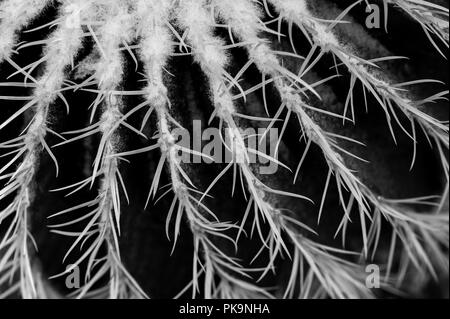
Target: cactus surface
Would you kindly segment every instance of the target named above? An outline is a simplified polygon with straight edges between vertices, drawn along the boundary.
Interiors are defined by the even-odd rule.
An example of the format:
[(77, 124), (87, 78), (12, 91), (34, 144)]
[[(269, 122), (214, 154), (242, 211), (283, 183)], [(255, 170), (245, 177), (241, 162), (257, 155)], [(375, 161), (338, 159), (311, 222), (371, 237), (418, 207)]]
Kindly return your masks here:
[(448, 63), (446, 58), (449, 44), (448, 0), (4, 0), (0, 2), (0, 297), (44, 298), (330, 298), (448, 297), (449, 189)]

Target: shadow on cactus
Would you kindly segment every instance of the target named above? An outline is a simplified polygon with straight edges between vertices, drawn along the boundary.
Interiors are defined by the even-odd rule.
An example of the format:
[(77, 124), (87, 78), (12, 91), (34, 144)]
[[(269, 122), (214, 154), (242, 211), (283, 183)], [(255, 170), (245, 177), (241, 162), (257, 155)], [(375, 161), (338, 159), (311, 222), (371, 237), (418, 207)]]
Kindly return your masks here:
[(333, 298), (448, 297), (449, 248), (448, 79), (448, 5), (447, 1), (389, 0), (232, 0), (120, 0), (2, 0), (0, 10), (0, 296), (28, 298)]

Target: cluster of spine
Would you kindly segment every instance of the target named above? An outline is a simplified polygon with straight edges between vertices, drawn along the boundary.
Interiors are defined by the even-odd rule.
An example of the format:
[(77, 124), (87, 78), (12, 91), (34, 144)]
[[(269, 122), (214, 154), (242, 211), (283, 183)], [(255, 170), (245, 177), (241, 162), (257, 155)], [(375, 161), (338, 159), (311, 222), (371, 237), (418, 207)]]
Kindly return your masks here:
[[(348, 224), (356, 211), (359, 215), (363, 246), (361, 257), (368, 260), (376, 254), (384, 221), (392, 227), (391, 248), (387, 255), (384, 286), (389, 291), (393, 281), (401, 282), (410, 264), (435, 276), (437, 266), (448, 273), (448, 214), (443, 207), (444, 198), (448, 195), (448, 125), (427, 114), (424, 109), (426, 105), (444, 98), (448, 92), (442, 92), (422, 100), (414, 100), (405, 87), (430, 81), (422, 80), (391, 84), (376, 64), (391, 58), (366, 60), (340, 42), (333, 29), (360, 0), (331, 22), (313, 16), (307, 0), (235, 0), (226, 2), (219, 0), (119, 0), (60, 0), (60, 16), (48, 26), (56, 27), (49, 38), (31, 43), (17, 44), (17, 34), (52, 1), (8, 0), (0, 3), (0, 60), (10, 64), (24, 77), (24, 82), (0, 83), (0, 86), (32, 88), (32, 94), (26, 97), (0, 96), (2, 100), (24, 100), (26, 104), (0, 125), (1, 130), (18, 118), (27, 115), (31, 119), (20, 136), (8, 141), (0, 141), (0, 149), (12, 159), (0, 169), (0, 201), (15, 197), (0, 214), (0, 222), (8, 220), (7, 232), (0, 237), (0, 286), (8, 284), (9, 289), (0, 293), (3, 297), (17, 291), (25, 298), (44, 298), (43, 281), (33, 256), (36, 249), (30, 231), (29, 221), (40, 151), (44, 150), (53, 160), (58, 174), (58, 161), (51, 149), (98, 134), (100, 139), (92, 171), (86, 179), (61, 189), (75, 192), (99, 182), (98, 194), (93, 200), (54, 214), (50, 218), (73, 213), (86, 207), (90, 212), (63, 224), (49, 225), (53, 233), (76, 238), (65, 257), (79, 247), (82, 251), (81, 257), (64, 272), (54, 277), (65, 275), (83, 263), (88, 263), (84, 284), (73, 297), (105, 296), (112, 298), (151, 298), (151, 292), (145, 293), (121, 261), (120, 245), (121, 193), (128, 197), (120, 169), (120, 162), (133, 155), (148, 152), (161, 155), (151, 184), (147, 202), (155, 199), (159, 191), (173, 198), (166, 220), (166, 233), (175, 250), (182, 223), (186, 223), (192, 234), (194, 251), (192, 280), (180, 294), (191, 288), (193, 296), (228, 298), (272, 297), (299, 298), (323, 297), (344, 298), (372, 297), (373, 293), (365, 284), (364, 267), (346, 256), (354, 253), (315, 242), (316, 232), (280, 207), (280, 196), (309, 201), (308, 197), (273, 188), (262, 180), (257, 165), (250, 161), (251, 155), (259, 155), (284, 167), (277, 156), (270, 156), (248, 146), (240, 119), (269, 120), (268, 130), (282, 119), (280, 142), (291, 116), (297, 117), (306, 146), (293, 177), (294, 181), (302, 174), (302, 165), (311, 147), (319, 148), (328, 166), (328, 172), (321, 202), (318, 206), (318, 223), (323, 219), (324, 204), (333, 175), (336, 182), (343, 216), (335, 235), (341, 233), (344, 244)], [(395, 124), (411, 139), (414, 146), (412, 166), (416, 160), (417, 125), (439, 154), (447, 184), (440, 203), (432, 196), (395, 200), (383, 198), (364, 183), (346, 162), (346, 158), (365, 160), (343, 148), (340, 141), (363, 144), (349, 137), (326, 131), (315, 119), (318, 113), (346, 121), (355, 121), (354, 89), (359, 81), (365, 96), (371, 94), (383, 110), (393, 138)], [(222, 142), (233, 158), (206, 190), (199, 190), (193, 182), (188, 165), (181, 162), (182, 154), (209, 157), (197, 151), (178, 145), (172, 130), (183, 126), (172, 116), (178, 111), (172, 108), (164, 75), (169, 60), (179, 54), (190, 54), (207, 78), (213, 108), (210, 113), (231, 136)], [(327, 54), (333, 55), (336, 65), (345, 67), (351, 76), (348, 95), (342, 115), (311, 106), (308, 95), (321, 97), (315, 89), (329, 79), (310, 84), (304, 80), (306, 74)], [(49, 127), (49, 110), (58, 98), (69, 108), (62, 92), (81, 89), (98, 95), (91, 106), (91, 126), (60, 135)], [(402, 9), (421, 25), (435, 48), (442, 54), (441, 43), (448, 47), (448, 9), (425, 1), (401, 0), (384, 0), (386, 8)], [(261, 85), (251, 91), (272, 85), (280, 96), (281, 104), (275, 114), (263, 119), (239, 112), (236, 100), (250, 94), (241, 87), (240, 79), (252, 64), (262, 75)], [(239, 179), (248, 204), (244, 214), (239, 221), (223, 221), (202, 201), (223, 176), (233, 169), (233, 192)], [(258, 237), (262, 245), (255, 259), (268, 250), (267, 265), (259, 270), (247, 267), (217, 244), (217, 240), (227, 240), (237, 247), (247, 221), (251, 221), (253, 235)], [(293, 43), (292, 26), (299, 27), (312, 47), (305, 58), (291, 52), (276, 51), (264, 35), (282, 35), (281, 26), (284, 21), (289, 25), (289, 38)], [(157, 120), (156, 143), (141, 149), (129, 151), (122, 147), (120, 129), (126, 129), (141, 137), (152, 113)], [(279, 258), (290, 258), (292, 267), (287, 285), (275, 292), (259, 287), (257, 281), (275, 269), (275, 261)], [(123, 90), (124, 54), (130, 54), (134, 61), (143, 65), (145, 88), (128, 92)], [(75, 67), (74, 60), (85, 38), (92, 38), (94, 53), (82, 62), (84, 68), (92, 73), (80, 84), (66, 80), (66, 72)], [(18, 66), (12, 59), (15, 48), (44, 45), (42, 58), (25, 67)], [(227, 50), (240, 46), (248, 52), (248, 61), (236, 76), (229, 73), (230, 57)], [(302, 61), (298, 70), (290, 70), (281, 63), (285, 54)], [(124, 95), (137, 95), (144, 99), (143, 103), (130, 108), (123, 104)], [(127, 122), (132, 115), (143, 110), (147, 112), (137, 129)], [(213, 32), (220, 26), (229, 29), (231, 46)], [(280, 28), (275, 33), (262, 18), (275, 15)], [(414, 205), (430, 205), (436, 214), (414, 213)], [(75, 233), (63, 229), (83, 221), (88, 221), (83, 231)], [(64, 140), (50, 147), (45, 139), (48, 132)], [(402, 254), (400, 270), (392, 274), (395, 254)], [(167, 171), (171, 184), (160, 186), (162, 170)], [(400, 113), (410, 121), (408, 129), (399, 118)], [(40, 66), (43, 70), (37, 79), (31, 73)], [(266, 234), (262, 229), (262, 223), (270, 227)], [(103, 288), (97, 287), (108, 278)]]

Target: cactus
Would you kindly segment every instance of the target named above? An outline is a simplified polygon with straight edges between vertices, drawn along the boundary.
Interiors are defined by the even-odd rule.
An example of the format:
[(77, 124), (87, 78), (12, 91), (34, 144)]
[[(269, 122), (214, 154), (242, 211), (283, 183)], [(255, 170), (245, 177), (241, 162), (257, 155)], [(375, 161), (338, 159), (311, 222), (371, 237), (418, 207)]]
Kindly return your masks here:
[(447, 98), (448, 2), (437, 0), (133, 0), (2, 0), (0, 10), (0, 297), (34, 298), (380, 298), (396, 296), (448, 296), (449, 248), (448, 103)]

